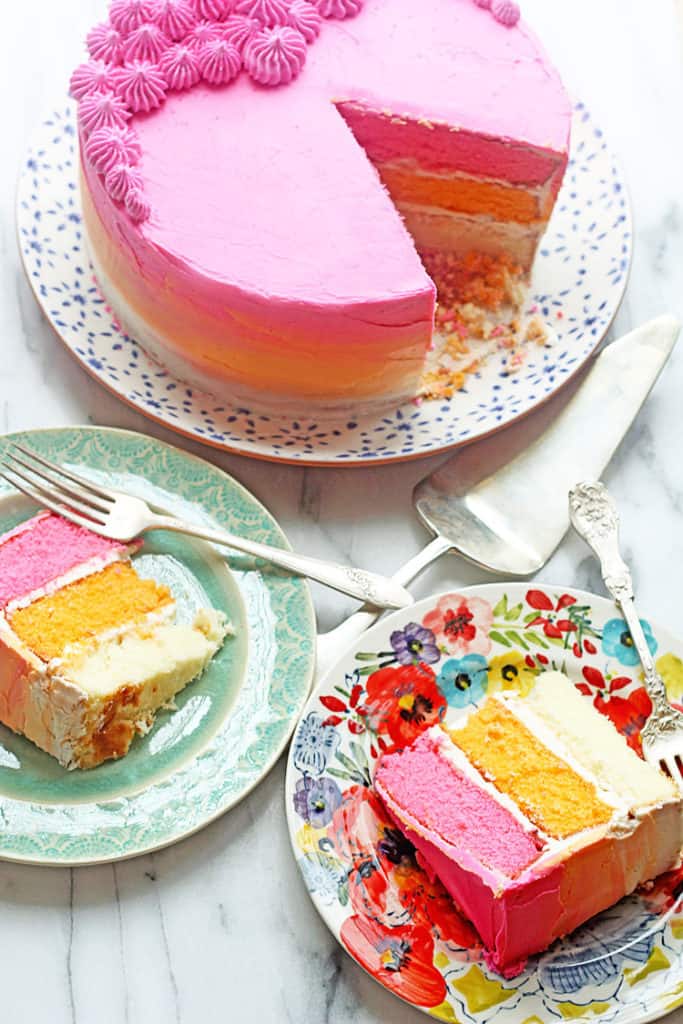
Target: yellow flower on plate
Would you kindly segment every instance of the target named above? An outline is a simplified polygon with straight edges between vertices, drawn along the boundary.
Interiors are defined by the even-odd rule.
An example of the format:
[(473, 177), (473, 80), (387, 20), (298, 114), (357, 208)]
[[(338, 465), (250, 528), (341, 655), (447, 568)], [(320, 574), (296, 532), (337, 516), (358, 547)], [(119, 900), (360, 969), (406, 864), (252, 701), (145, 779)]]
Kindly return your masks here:
[(297, 845), (303, 853), (311, 853), (318, 852), (319, 848), (319, 841), (326, 836), (326, 829), (316, 829), (306, 823), (296, 834), (296, 839)]
[(539, 670), (528, 666), (522, 653), (512, 650), (490, 660), (488, 667), (488, 694), (500, 691), (515, 691), (525, 697), (533, 687)]
[(683, 661), (678, 657), (671, 653), (667, 653), (659, 658), (656, 663), (656, 668), (664, 680), (669, 698), (675, 700), (680, 700), (683, 696)]

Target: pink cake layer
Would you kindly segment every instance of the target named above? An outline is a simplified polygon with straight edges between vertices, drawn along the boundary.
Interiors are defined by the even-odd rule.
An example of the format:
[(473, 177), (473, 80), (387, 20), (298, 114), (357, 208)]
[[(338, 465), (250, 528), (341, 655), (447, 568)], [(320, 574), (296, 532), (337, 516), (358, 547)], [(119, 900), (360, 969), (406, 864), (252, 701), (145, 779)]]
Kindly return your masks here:
[[(152, 216), (138, 226), (107, 196), (97, 175), (85, 163), (86, 225), (102, 286), (128, 326), (154, 354), (185, 362), (191, 380), (216, 382), (218, 393), (240, 393), (244, 388), (325, 401), (326, 397), (405, 396), (414, 391), (431, 335), (435, 292), (405, 227), (353, 132), (358, 108), (389, 112), (408, 122), (409, 146), (430, 167), (451, 167), (532, 184), (560, 180), (566, 161), (571, 112), (566, 92), (537, 39), (524, 24), (507, 29), (471, 0), (368, 0), (360, 14), (349, 21), (326, 21), (298, 79), (286, 86), (265, 90), (243, 75), (226, 88), (197, 87), (182, 94), (169, 94), (160, 110), (131, 118), (142, 148), (140, 167)], [(374, 118), (373, 142), (379, 152), (395, 155), (401, 151), (391, 119)]]
[(46, 586), (91, 559), (107, 558), (119, 551), (125, 550), (125, 546), (81, 528), (52, 513), (44, 512), (20, 525), (0, 538), (0, 608)]

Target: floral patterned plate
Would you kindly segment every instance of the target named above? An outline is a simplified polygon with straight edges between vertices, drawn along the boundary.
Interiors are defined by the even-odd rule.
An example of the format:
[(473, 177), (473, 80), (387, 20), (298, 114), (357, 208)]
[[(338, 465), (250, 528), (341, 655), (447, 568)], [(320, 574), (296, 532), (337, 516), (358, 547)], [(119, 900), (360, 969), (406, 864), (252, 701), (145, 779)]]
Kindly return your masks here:
[(123, 333), (97, 286), (84, 244), (78, 190), (78, 158), (73, 105), (65, 105), (45, 119), (22, 166), (17, 199), (17, 220), (20, 248), (27, 277), (49, 323), (74, 357), (109, 390), (147, 416), (180, 433), (211, 445), (266, 459), (324, 465), (367, 464), (407, 459), (452, 448), (502, 428), (550, 397), (581, 367), (607, 332), (624, 295), (632, 254), (631, 212), (624, 181), (598, 125), (580, 102), (574, 114), (571, 161), (562, 191), (534, 265), (530, 301), (551, 326), (557, 340), (545, 348), (531, 347), (525, 366), (512, 373), (503, 353), (495, 353), (468, 381), (452, 402), (434, 401), (406, 404), (377, 413), (359, 408), (337, 418), (310, 416), (305, 409), (270, 415), (257, 407), (225, 402), (187, 386), (148, 357), (134, 338)]
[[(253, 560), (177, 534), (157, 531), (149, 533), (135, 563), (143, 574), (169, 584), (177, 598), (179, 619), (190, 617), (197, 607), (209, 603), (226, 613), (236, 631), (212, 661), (206, 672), (176, 698), (177, 710), (160, 712), (150, 733), (135, 740), (127, 756), (90, 770), (69, 772), (27, 740), (0, 725), (0, 858), (51, 865), (96, 863), (129, 857), (168, 845), (200, 829), (244, 797), (270, 770), (287, 743), (307, 696), (314, 665), (315, 620), (307, 585), (300, 579), (264, 569)], [(213, 465), (149, 437), (121, 430), (76, 427), (29, 432), (0, 439), (0, 454), (15, 437), (43, 455), (105, 484), (137, 495), (170, 514), (284, 547), (287, 541), (268, 511), (244, 488)], [(35, 513), (35, 506), (0, 480), (0, 534)]]
[[(552, 667), (565, 671), (585, 696), (639, 749), (639, 735), (650, 709), (630, 635), (609, 600), (589, 594), (550, 586), (532, 590), (525, 584), (489, 584), (428, 599), (379, 623), (365, 634), (317, 688), (308, 703), (290, 748), (286, 789), (288, 823), (295, 856), (312, 899), (331, 931), (359, 964), (389, 990), (440, 1021), (482, 1024), (543, 1024), (564, 1019), (641, 1024), (683, 1004), (683, 869), (662, 878), (647, 892), (631, 896), (529, 962), (521, 976), (507, 981), (486, 967), (476, 932), (456, 910), (444, 890), (417, 866), (413, 849), (388, 819), (372, 786), (373, 767), (382, 751), (404, 745), (435, 722), (456, 720), (466, 708), (500, 689), (527, 693), (539, 672)], [(647, 638), (674, 701), (683, 698), (683, 643), (643, 621)]]

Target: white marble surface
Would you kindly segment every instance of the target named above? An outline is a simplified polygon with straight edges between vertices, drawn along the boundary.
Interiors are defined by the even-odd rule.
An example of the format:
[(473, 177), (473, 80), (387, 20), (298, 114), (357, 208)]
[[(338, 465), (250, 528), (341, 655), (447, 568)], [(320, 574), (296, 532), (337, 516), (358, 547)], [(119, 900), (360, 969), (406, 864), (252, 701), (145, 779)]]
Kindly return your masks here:
[[(0, 865), (0, 946), (2, 1019), (60, 1024), (153, 1024), (157, 1021), (328, 1024), (415, 1024), (425, 1018), (385, 993), (340, 951), (313, 910), (289, 853), (282, 805), (283, 763), (242, 805), (195, 837), (168, 851), (117, 865), (71, 871)], [(683, 217), (681, 181), (683, 158), (683, 2), (672, 0), (522, 0), (528, 19), (536, 24), (574, 92), (592, 106), (624, 164), (635, 208), (636, 252), (631, 283), (614, 331), (621, 332), (664, 310), (683, 313)], [(33, 126), (64, 92), (70, 69), (79, 61), (84, 33), (101, 15), (106, 0), (1, 0), (0, 75), (3, 120), (0, 269), (0, 427), (3, 431), (87, 422), (128, 427), (177, 440), (119, 403), (76, 367), (43, 321), (22, 274), (16, 247), (13, 204), (16, 167)], [(206, 451), (273, 508), (297, 548), (390, 572), (420, 548), (426, 537), (410, 511), (413, 484), (439, 461), (433, 459), (388, 468), (315, 470), (268, 465)], [(605, 478), (623, 507), (625, 550), (634, 557), (640, 598), (647, 616), (681, 632), (679, 571), (683, 565), (683, 471), (681, 467), (683, 351), (678, 351)], [(598, 587), (597, 573), (580, 542), (569, 538), (540, 577), (568, 585)], [(420, 596), (447, 583), (474, 583), (483, 576), (451, 558), (425, 575), (414, 590)], [(353, 607), (349, 602), (315, 589), (321, 627), (332, 627)], [(671, 1024), (683, 1024), (683, 1010), (671, 1016)]]

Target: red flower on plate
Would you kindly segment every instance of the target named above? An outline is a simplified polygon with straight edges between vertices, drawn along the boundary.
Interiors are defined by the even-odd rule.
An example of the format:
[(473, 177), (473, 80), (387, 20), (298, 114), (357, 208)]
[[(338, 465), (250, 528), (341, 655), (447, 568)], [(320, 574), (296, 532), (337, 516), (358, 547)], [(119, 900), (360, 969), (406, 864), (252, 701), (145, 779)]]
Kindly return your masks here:
[(446, 982), (434, 964), (434, 940), (426, 928), (418, 926), (409, 926), (386, 928), (374, 921), (359, 915), (354, 915), (343, 923), (341, 930), (341, 938), (348, 951), (368, 972), (390, 990), (413, 1005), (427, 1007), (439, 1006), (445, 1000), (447, 993)]
[(437, 685), (435, 674), (431, 668), (422, 664), (382, 668), (369, 676), (367, 683), (365, 705), (370, 725), (376, 733), (387, 733), (393, 742), (400, 747), (406, 746), (425, 730), (443, 719), (448, 703)]
[(638, 687), (626, 696), (618, 695), (633, 683), (629, 677), (605, 678), (599, 670), (590, 666), (585, 666), (582, 672), (585, 682), (577, 684), (577, 688), (584, 694), (592, 698), (594, 706), (611, 720), (619, 732), (623, 734), (632, 748), (639, 754), (641, 753), (640, 733), (651, 712), (651, 702), (644, 687)]
[(492, 605), (480, 598), (454, 593), (445, 595), (440, 599), (435, 608), (424, 616), (422, 625), (432, 631), (440, 648), (449, 654), (460, 655), (475, 653), (487, 655), (491, 648), (491, 642), (488, 635), (493, 621)]
[(566, 633), (577, 631), (576, 624), (561, 614), (564, 609), (576, 603), (576, 598), (568, 594), (564, 594), (554, 603), (550, 597), (543, 591), (531, 589), (526, 593), (526, 601), (529, 606), (541, 613), (526, 624), (526, 628), (542, 625), (544, 634), (548, 637), (561, 639)]

